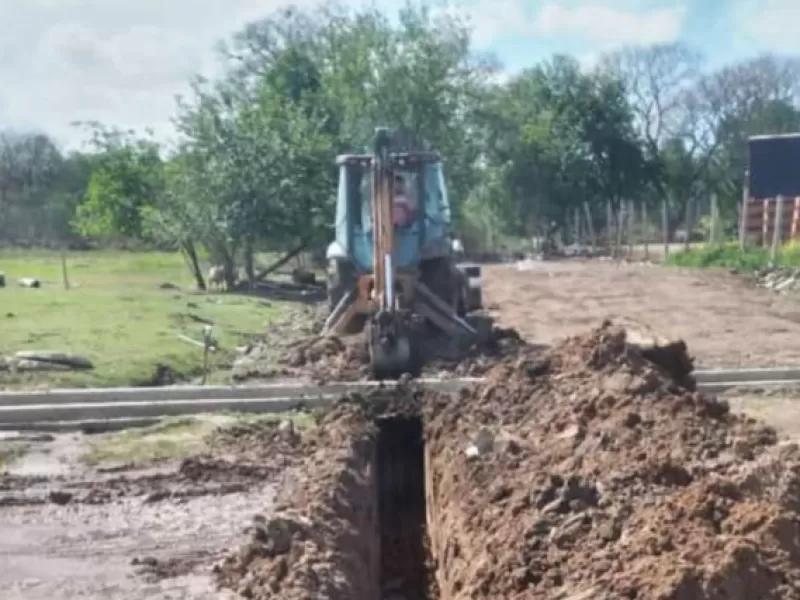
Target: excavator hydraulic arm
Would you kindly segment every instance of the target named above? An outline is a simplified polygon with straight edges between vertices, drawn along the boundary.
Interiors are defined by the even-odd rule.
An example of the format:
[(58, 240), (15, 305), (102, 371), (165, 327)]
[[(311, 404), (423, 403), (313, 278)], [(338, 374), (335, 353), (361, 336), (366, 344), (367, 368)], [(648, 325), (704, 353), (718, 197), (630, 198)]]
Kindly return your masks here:
[(367, 325), (369, 350), (373, 369), (376, 375), (389, 377), (401, 374), (409, 369), (411, 357), (411, 345), (408, 332), (404, 322), (395, 288), (395, 271), (393, 259), (394, 239), (393, 209), (394, 189), (394, 168), (390, 156), (391, 137), (388, 129), (382, 128), (376, 131), (372, 164), (372, 203), (371, 207), (373, 227), (373, 273), (374, 281), (373, 300), (377, 307)]

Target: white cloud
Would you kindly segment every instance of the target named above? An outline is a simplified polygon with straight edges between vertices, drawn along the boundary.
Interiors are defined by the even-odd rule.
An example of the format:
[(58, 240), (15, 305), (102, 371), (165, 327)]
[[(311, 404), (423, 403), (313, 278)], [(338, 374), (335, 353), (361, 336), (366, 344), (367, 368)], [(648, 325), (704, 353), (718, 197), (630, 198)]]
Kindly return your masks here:
[[(246, 23), (288, 4), (290, 0), (144, 0), (133, 2), (97, 0), (0, 0), (0, 81), (4, 82), (0, 96), (0, 128), (42, 128), (65, 142), (76, 137), (69, 123), (75, 120), (95, 120), (128, 128), (152, 128), (163, 135), (171, 130), (170, 118), (174, 110), (174, 96), (187, 91), (189, 78), (196, 73), (213, 74), (215, 63), (213, 45)], [(612, 44), (673, 40), (680, 30), (683, 11), (666, 9), (636, 12), (634, 5), (610, 9), (635, 0), (599, 0), (608, 4), (581, 4), (568, 8), (551, 0), (538, 11), (526, 0), (454, 0), (451, 9), (471, 16), (476, 29), (476, 42), (484, 48), (506, 37), (547, 37), (550, 43), (566, 35), (588, 43), (587, 55)], [(351, 4), (366, 2), (395, 7), (401, 0), (343, 0)], [(316, 6), (324, 0), (293, 0), (302, 6)]]
[(683, 5), (675, 8), (659, 8), (641, 11), (627, 10), (599, 4), (583, 4), (569, 8), (554, 2), (549, 2), (542, 7), (537, 16), (534, 24), (535, 32), (546, 35), (569, 35), (579, 37), (589, 43), (606, 45), (645, 44), (668, 42), (676, 40), (680, 35), (687, 9)]
[(532, 27), (533, 19), (527, 8), (525, 0), (497, 0), (493, 2), (486, 0), (478, 0), (473, 4), (449, 5), (449, 12), (468, 18), (473, 28), (473, 41), (477, 47), (482, 48), (487, 46), (501, 38), (508, 36), (525, 36), (533, 33)]
[(214, 44), (254, 18), (262, 16), (284, 4), (250, 0), (142, 0), (135, 3), (111, 2), (104, 0), (30, 0), (26, 3), (0, 0), (0, 78), (3, 82), (0, 105), (0, 128), (43, 128), (65, 142), (76, 135), (69, 124), (75, 120), (95, 120), (138, 129), (151, 127), (160, 133), (169, 133), (175, 95), (186, 92), (191, 76), (197, 73), (212, 74), (215, 66)]
[(733, 20), (736, 28), (746, 36), (746, 41), (762, 51), (790, 53), (800, 52), (800, 37), (797, 33), (797, 25), (800, 21), (800, 2), (796, 0), (742, 0), (737, 3), (733, 13)]

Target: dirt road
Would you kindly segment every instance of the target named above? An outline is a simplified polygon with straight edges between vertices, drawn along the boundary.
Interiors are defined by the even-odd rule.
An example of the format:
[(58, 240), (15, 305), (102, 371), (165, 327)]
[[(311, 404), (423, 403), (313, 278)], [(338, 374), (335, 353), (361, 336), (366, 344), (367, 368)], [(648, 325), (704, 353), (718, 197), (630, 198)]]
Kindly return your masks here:
[(650, 327), (661, 335), (685, 339), (699, 367), (792, 365), (800, 361), (800, 299), (749, 287), (736, 277), (723, 272), (685, 270), (633, 263), (629, 264), (605, 261), (526, 262), (524, 271), (515, 265), (484, 266), (485, 302), (504, 326), (514, 327), (528, 340), (551, 343), (567, 335), (576, 334), (598, 324), (605, 317), (623, 324), (632, 323)]

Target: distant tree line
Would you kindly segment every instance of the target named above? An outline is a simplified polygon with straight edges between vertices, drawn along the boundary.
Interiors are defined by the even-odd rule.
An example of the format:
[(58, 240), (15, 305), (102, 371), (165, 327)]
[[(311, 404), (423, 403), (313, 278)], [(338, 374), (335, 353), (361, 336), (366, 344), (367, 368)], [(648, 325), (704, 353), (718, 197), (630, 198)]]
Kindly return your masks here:
[(90, 148), (65, 154), (44, 134), (0, 134), (0, 240), (10, 243), (132, 243), (180, 249), (194, 266), (203, 252), (231, 272), (240, 265), (256, 277), (255, 253), (264, 249), (289, 253), (321, 245), (331, 236), (336, 185), (335, 154), (363, 150), (377, 125), (399, 127), (415, 144), (442, 152), (459, 231), (472, 244), (486, 244), (507, 236), (532, 236), (553, 220), (564, 225), (577, 209), (602, 224), (609, 205), (614, 212), (628, 199), (651, 206), (654, 217), (666, 202), (671, 232), (698, 214), (696, 208), (715, 193), (727, 227), (734, 230), (749, 135), (800, 131), (800, 58), (766, 55), (708, 72), (699, 53), (679, 43), (625, 48), (604, 56), (590, 71), (568, 56), (555, 56), (507, 79), (497, 59), (473, 51), (470, 27), (457, 17), (421, 7), (404, 8), (398, 21), (375, 9), (351, 10), (333, 5), (311, 11), (291, 8), (248, 25), (220, 47), (225, 73), (217, 80), (195, 79), (191, 94), (176, 105), (177, 143), (164, 147), (147, 135), (89, 122)]

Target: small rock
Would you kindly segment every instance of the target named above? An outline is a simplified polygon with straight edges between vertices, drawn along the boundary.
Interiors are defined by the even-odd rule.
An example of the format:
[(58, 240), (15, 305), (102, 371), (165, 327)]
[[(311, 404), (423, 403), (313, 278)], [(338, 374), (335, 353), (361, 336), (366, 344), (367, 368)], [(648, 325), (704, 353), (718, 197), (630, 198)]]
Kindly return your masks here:
[(494, 503), (499, 502), (506, 499), (510, 497), (512, 493), (512, 489), (506, 485), (500, 485), (493, 490), (490, 495), (490, 502)]
[(600, 538), (608, 542), (615, 541), (620, 538), (621, 530), (618, 524), (612, 521), (599, 525), (596, 531)]
[(585, 437), (586, 432), (584, 427), (579, 424), (574, 424), (567, 427), (558, 437), (561, 439), (574, 440), (576, 443), (582, 441)]
[(752, 460), (754, 456), (752, 445), (746, 439), (739, 438), (734, 441), (732, 447), (733, 453), (740, 458), (747, 460)]

